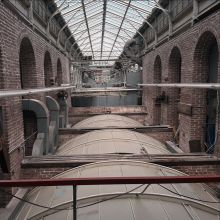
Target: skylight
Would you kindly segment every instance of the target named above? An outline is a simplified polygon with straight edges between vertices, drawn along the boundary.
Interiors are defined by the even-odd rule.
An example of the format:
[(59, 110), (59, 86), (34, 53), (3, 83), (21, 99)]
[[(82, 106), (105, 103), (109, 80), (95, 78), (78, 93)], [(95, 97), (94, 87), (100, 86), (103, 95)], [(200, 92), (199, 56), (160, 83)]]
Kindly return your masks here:
[(93, 60), (113, 60), (118, 58), (122, 53), (125, 43), (133, 37), (143, 22), (151, 12), (153, 8), (157, 6), (157, 0), (54, 0), (57, 6), (59, 11), (62, 15), (71, 31), (73, 36), (80, 48), (84, 56), (91, 56)]

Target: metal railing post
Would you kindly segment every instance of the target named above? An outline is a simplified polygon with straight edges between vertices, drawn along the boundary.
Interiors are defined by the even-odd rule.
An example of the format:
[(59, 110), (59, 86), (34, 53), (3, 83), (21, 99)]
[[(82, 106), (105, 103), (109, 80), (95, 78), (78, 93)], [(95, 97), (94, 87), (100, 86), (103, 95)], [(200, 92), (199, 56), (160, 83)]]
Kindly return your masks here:
[(77, 220), (77, 185), (73, 185), (73, 220)]

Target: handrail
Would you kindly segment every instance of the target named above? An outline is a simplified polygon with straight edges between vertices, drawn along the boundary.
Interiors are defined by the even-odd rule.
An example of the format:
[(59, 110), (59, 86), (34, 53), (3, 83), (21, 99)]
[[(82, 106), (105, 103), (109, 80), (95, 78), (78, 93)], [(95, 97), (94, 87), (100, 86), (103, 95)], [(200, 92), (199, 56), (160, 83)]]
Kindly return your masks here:
[(0, 180), (0, 187), (14, 187), (45, 186), (62, 186), (71, 185), (75, 186), (80, 185), (105, 185), (128, 184), (160, 184), (183, 183), (201, 183), (216, 182), (220, 182), (220, 175), (209, 175), (207, 176), (155, 176), (123, 177), (103, 177), (81, 178), (75, 178), (53, 179), (31, 179), (9, 180)]
[[(26, 179), (28, 180), (23, 179), (19, 180), (0, 180), (0, 187), (13, 187), (48, 186), (64, 186), (71, 185), (73, 188), (73, 199), (72, 203), (73, 203), (72, 207), (73, 211), (73, 220), (77, 220), (77, 186), (82, 185), (104, 185), (127, 184), (158, 184), (181, 183), (195, 183), (220, 182), (220, 175), (211, 175), (207, 176), (159, 176), (137, 177), (104, 177), (82, 178), (77, 178), (55, 179), (38, 179), (34, 180)], [(20, 198), (18, 198), (26, 202), (29, 202)], [(37, 203), (36, 205), (40, 206)], [(48, 206), (48, 210), (50, 209)]]

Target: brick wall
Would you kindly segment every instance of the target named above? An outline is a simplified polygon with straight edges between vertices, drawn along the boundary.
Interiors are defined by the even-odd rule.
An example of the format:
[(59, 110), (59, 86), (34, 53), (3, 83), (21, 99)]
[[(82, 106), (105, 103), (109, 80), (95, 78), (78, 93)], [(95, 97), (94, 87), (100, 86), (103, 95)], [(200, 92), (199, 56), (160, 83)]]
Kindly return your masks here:
[[(155, 63), (159, 57), (161, 59), (162, 75), (161, 83), (171, 83), (179, 81), (175, 76), (180, 70), (181, 79), (178, 79), (183, 83), (203, 83), (207, 81), (207, 59), (210, 47), (213, 42), (216, 41), (218, 46), (218, 51), (220, 51), (220, 11), (218, 11), (194, 25), (183, 33), (173, 38), (157, 47), (153, 50), (145, 55), (143, 59), (143, 77), (144, 83), (152, 83), (157, 82), (158, 69), (159, 64), (157, 64), (157, 68), (155, 68)], [(200, 140), (203, 145), (204, 141), (204, 130), (206, 118), (206, 90), (186, 89), (181, 89), (180, 101), (183, 103), (192, 105), (193, 111), (192, 115), (183, 114), (179, 114), (180, 132), (180, 138), (179, 142), (183, 151), (189, 152), (189, 140)], [(169, 96), (169, 104), (161, 102), (161, 123), (176, 126), (178, 117), (176, 110), (176, 104), (175, 100), (178, 94), (178, 90), (163, 88), (160, 90), (163, 91)], [(154, 119), (158, 117), (157, 106), (155, 106), (155, 98), (158, 93), (156, 92), (154, 88), (144, 88), (143, 103), (147, 108), (148, 115), (146, 120), (150, 124), (158, 123)], [(218, 75), (220, 75), (220, 62), (219, 60), (218, 69)], [(181, 69), (175, 64), (181, 61)], [(173, 52), (179, 51), (179, 55)]]
[(83, 120), (98, 114), (105, 114), (109, 113), (122, 115), (133, 119), (143, 124), (145, 123), (145, 118), (147, 114), (146, 109), (144, 106), (128, 106), (124, 107), (123, 106), (119, 107), (78, 107), (70, 108), (69, 111), (69, 123), (73, 125)]
[[(68, 83), (69, 77), (69, 59), (47, 40), (37, 33), (35, 28), (29, 24), (17, 14), (6, 6), (4, 2), (7, 1), (0, 1), (0, 82), (1, 89), (21, 89), (21, 72), (22, 74), (23, 88), (45, 87), (44, 71), (49, 67), (44, 68), (46, 52), (51, 56), (51, 66), (52, 72), (48, 75), (55, 77), (59, 71), (60, 80), (64, 83)], [(21, 97), (14, 97), (16, 98), (1, 99), (0, 104), (3, 108), (4, 134), (4, 141), (5, 143), (4, 148), (8, 149), (10, 164), (10, 171), (9, 178), (20, 178), (20, 164), (23, 157), (23, 151), (19, 149), (12, 151), (13, 148), (20, 145), (24, 140), (24, 136), (23, 115), (21, 101)], [(24, 97), (26, 98), (33, 97), (42, 101), (45, 102), (45, 94), (41, 94), (37, 95)], [(57, 66), (58, 59), (60, 63), (59, 70)], [(60, 70), (62, 67), (62, 76)]]
[(22, 173), (21, 178), (26, 179), (48, 179), (53, 177), (67, 170), (71, 169), (71, 167), (52, 167), (54, 168), (48, 167), (50, 168), (24, 168), (22, 169)]

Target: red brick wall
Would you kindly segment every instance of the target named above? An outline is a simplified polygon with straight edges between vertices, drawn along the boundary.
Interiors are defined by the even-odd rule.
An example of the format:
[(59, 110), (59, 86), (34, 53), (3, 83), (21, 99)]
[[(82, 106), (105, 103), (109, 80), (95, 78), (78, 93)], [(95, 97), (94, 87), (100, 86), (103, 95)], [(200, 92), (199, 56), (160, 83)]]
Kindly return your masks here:
[(22, 169), (22, 173), (21, 178), (26, 179), (48, 179), (53, 177), (67, 170), (71, 169), (71, 167), (57, 167), (53, 168), (49, 167), (50, 168), (24, 168)]
[[(178, 48), (181, 55), (181, 83), (189, 83), (204, 82), (207, 78), (207, 53), (211, 44), (215, 37), (220, 52), (220, 29), (219, 27), (220, 13), (219, 9), (218, 11), (196, 24), (181, 34), (164, 43), (145, 55), (143, 59), (143, 77), (144, 83), (151, 83), (155, 82), (155, 71), (154, 67), (155, 61), (158, 56), (161, 58), (162, 72), (162, 83), (171, 83), (175, 81), (172, 76), (172, 71), (169, 67), (169, 63), (172, 53), (173, 48)], [(193, 105), (193, 115), (191, 116), (184, 114), (180, 114), (180, 145), (183, 151), (188, 152), (189, 150), (189, 141), (197, 139), (204, 143), (204, 130), (206, 109), (205, 104), (206, 95), (205, 91), (192, 89), (181, 89), (181, 102)], [(166, 89), (164, 88), (160, 90), (167, 92), (166, 93), (171, 99), (169, 104), (163, 103), (161, 105), (162, 123), (174, 126), (177, 123), (173, 120), (176, 116), (174, 110), (176, 105), (173, 100), (173, 93), (175, 93), (173, 89)], [(155, 93), (155, 89), (151, 88), (144, 88), (143, 103), (147, 108), (148, 112), (147, 121), (150, 124), (155, 123), (155, 104), (154, 99), (156, 95)], [(220, 77), (220, 62), (219, 60), (218, 71)]]
[[(3, 1), (0, 1), (0, 78), (1, 88), (8, 89), (21, 89), (20, 72), (20, 65), (19, 60), (23, 60), (23, 68), (27, 71), (23, 79), (26, 83), (26, 87), (32, 88), (35, 87), (45, 87), (44, 70), (44, 58), (46, 51), (50, 54), (54, 78), (57, 73), (57, 61), (60, 60), (62, 68), (62, 79), (64, 83), (68, 83), (69, 67), (69, 59), (52, 45), (49, 41), (44, 39), (36, 32), (34, 28), (27, 24), (20, 16), (16, 14), (5, 5)], [(23, 113), (22, 112), (21, 98), (16, 97), (16, 98), (5, 99), (0, 101), (1, 106), (3, 106), (4, 120), (4, 124), (5, 148), (7, 148), (9, 152), (24, 141)], [(20, 162), (23, 156), (22, 150), (17, 150), (10, 153), (11, 174), (11, 178), (19, 178), (20, 174)], [(32, 96), (39, 99), (45, 102), (44, 94)]]
[(146, 112), (146, 108), (143, 106), (128, 106), (124, 107), (123, 106), (119, 107), (78, 107), (70, 108), (69, 111), (69, 123), (74, 125), (75, 124), (83, 120), (93, 116), (97, 114), (107, 114), (109, 111), (109, 113), (122, 115), (133, 119), (140, 122), (142, 124), (146, 123), (145, 122)]

